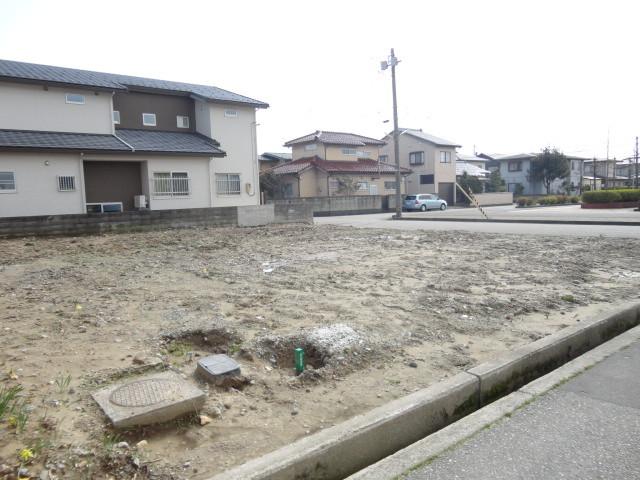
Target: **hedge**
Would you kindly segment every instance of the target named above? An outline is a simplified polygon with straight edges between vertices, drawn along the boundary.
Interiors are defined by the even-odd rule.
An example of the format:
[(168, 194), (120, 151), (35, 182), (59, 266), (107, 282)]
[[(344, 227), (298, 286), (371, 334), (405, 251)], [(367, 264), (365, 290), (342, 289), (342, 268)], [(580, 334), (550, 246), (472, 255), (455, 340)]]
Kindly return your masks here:
[(636, 202), (640, 201), (640, 189), (619, 189), (617, 190), (606, 190), (590, 191), (583, 193), (582, 199), (584, 203), (602, 203), (625, 202)]
[(517, 198), (517, 204), (522, 207), (526, 206), (530, 206), (538, 204), (543, 205), (560, 205), (572, 203), (576, 205), (579, 201), (579, 197), (575, 196), (559, 195), (550, 195), (543, 197), (538, 198), (522, 197)]

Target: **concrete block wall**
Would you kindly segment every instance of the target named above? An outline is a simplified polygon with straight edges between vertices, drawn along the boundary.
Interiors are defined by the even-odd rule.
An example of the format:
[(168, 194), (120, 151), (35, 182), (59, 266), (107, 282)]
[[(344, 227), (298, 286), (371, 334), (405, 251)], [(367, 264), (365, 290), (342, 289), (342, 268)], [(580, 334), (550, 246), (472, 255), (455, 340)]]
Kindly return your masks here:
[(509, 205), (513, 203), (513, 192), (495, 192), (493, 193), (482, 193), (474, 194), (476, 198), (481, 206), (504, 205)]
[(385, 211), (389, 208), (388, 203), (392, 203), (392, 199), (387, 196), (377, 195), (359, 195), (357, 196), (309, 197), (281, 200), (272, 200), (268, 202), (277, 206), (282, 205), (287, 205), (291, 202), (300, 202), (312, 210), (314, 216), (348, 215), (353, 214), (376, 213)]
[(227, 207), (145, 211), (134, 211), (105, 214), (83, 214), (44, 216), (10, 217), (0, 218), (0, 238), (5, 238), (38, 235), (76, 235), (112, 232), (120, 232), (187, 227), (199, 225), (214, 226), (254, 226), (278, 223), (312, 223), (312, 211), (299, 203), (293, 202), (283, 212), (272, 205), (235, 207)]

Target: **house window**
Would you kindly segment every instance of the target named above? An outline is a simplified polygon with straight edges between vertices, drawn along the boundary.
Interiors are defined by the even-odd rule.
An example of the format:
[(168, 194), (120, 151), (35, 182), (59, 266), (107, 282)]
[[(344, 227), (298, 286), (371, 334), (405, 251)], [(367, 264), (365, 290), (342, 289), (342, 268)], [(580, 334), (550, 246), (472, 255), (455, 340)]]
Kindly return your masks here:
[(116, 124), (120, 124), (120, 112), (116, 110), (114, 110), (112, 115), (113, 123)]
[(367, 191), (369, 190), (369, 186), (368, 182), (357, 182), (357, 191)]
[(357, 150), (353, 148), (342, 148), (342, 154), (348, 156), (353, 156), (357, 155)]
[(85, 104), (85, 96), (80, 94), (75, 94), (67, 93), (65, 97), (65, 100), (67, 104), (76, 104), (80, 105)]
[(370, 158), (370, 152), (368, 151), (357, 151), (357, 154), (358, 158), (362, 158), (365, 159)]
[(0, 193), (12, 193), (16, 191), (15, 172), (0, 172)]
[(180, 128), (189, 128), (190, 124), (189, 123), (189, 117), (187, 116), (182, 116), (178, 115), (177, 118), (177, 127)]
[(451, 163), (451, 152), (449, 151), (440, 151), (440, 163)]
[(317, 145), (315, 143), (313, 144), (308, 144), (304, 146), (304, 150), (307, 151), (313, 151), (317, 149)]
[(156, 114), (152, 113), (143, 113), (142, 116), (143, 121), (143, 125), (148, 126), (155, 126), (157, 125), (156, 118)]
[(511, 172), (515, 172), (522, 171), (522, 162), (520, 161), (509, 161), (508, 164), (508, 171)]
[(190, 195), (190, 179), (187, 172), (154, 172), (152, 184), (153, 195), (161, 197), (188, 196)]
[(388, 155), (380, 155), (379, 157), (379, 161), (383, 163), (389, 162), (388, 161)]
[(386, 181), (385, 180), (384, 185), (385, 190), (395, 190), (396, 188), (396, 182), (394, 181)]
[(424, 164), (424, 152), (420, 151), (421, 152), (411, 152), (409, 155), (409, 164), (412, 165), (419, 165)]
[(238, 116), (238, 111), (236, 110), (226, 109), (224, 113), (224, 116), (230, 118), (237, 118)]
[(430, 174), (426, 175), (420, 175), (420, 184), (426, 185), (429, 184), (434, 184), (434, 176), (433, 174)]
[(284, 185), (283, 190), (283, 194), (285, 198), (289, 198), (293, 197), (293, 184), (289, 183), (288, 183)]
[(75, 183), (75, 176), (57, 176), (57, 183), (58, 191), (63, 192), (72, 192), (76, 190)]
[(216, 174), (216, 188), (218, 195), (240, 195), (241, 191), (240, 186), (240, 174)]

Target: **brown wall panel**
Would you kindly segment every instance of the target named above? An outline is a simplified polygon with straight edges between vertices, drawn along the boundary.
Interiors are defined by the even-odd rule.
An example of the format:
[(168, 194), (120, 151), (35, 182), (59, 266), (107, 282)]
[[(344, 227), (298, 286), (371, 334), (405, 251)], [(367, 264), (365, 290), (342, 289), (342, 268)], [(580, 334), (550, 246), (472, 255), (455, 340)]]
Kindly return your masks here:
[[(134, 92), (130, 93), (122, 93), (118, 92), (113, 97), (114, 110), (120, 111), (120, 124), (115, 128), (139, 129), (163, 131), (195, 132), (195, 109), (194, 102), (189, 97), (151, 94)], [(142, 120), (142, 113), (155, 113), (157, 126), (144, 126)], [(189, 128), (177, 128), (177, 115), (189, 116)]]
[(141, 162), (113, 162), (85, 161), (84, 166), (86, 203), (111, 202), (122, 202), (125, 211), (134, 209), (134, 195), (142, 195), (141, 170)]

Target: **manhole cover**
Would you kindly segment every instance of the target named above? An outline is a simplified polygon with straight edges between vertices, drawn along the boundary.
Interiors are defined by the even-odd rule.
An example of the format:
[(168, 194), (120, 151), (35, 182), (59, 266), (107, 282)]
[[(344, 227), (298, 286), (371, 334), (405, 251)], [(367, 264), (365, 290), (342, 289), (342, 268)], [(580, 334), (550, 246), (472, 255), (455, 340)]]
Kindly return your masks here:
[(138, 407), (154, 405), (163, 401), (174, 399), (179, 392), (180, 385), (173, 381), (161, 379), (151, 379), (147, 380), (141, 380), (124, 385), (113, 391), (109, 399), (113, 403), (120, 406), (129, 407)]

